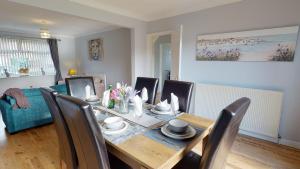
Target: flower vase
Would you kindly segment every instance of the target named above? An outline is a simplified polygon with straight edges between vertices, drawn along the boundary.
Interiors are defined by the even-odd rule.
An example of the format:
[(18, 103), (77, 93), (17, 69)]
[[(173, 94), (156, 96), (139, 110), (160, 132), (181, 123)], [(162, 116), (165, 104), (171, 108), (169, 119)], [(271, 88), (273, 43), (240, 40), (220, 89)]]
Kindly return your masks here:
[(124, 114), (128, 113), (128, 103), (125, 99), (121, 99), (119, 102), (119, 112)]

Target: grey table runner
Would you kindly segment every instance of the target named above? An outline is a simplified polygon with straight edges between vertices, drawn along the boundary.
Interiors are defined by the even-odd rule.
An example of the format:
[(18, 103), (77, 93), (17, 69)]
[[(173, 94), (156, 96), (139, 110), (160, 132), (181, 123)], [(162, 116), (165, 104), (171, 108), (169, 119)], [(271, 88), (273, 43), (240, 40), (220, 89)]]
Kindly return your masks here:
[[(190, 139), (180, 140), (173, 139), (163, 135), (160, 129), (150, 129), (129, 120), (125, 118), (124, 120), (128, 122), (129, 126), (126, 131), (123, 132), (119, 134), (112, 135), (108, 135), (104, 133), (103, 134), (104, 138), (114, 144), (119, 144), (131, 138), (136, 135), (141, 134), (149, 138), (165, 145), (173, 149), (178, 150), (187, 146), (194, 138), (199, 136), (205, 130), (203, 129), (194, 127), (196, 130), (196, 136)], [(101, 125), (102, 125), (104, 120), (109, 117), (116, 116), (116, 113), (111, 113), (105, 110), (102, 110), (96, 107), (95, 108), (100, 111), (99, 112), (95, 114), (97, 120), (100, 126)], [(165, 121), (166, 122), (172, 119), (177, 118), (173, 115), (161, 115), (152, 113), (149, 109), (144, 109), (144, 113), (152, 117), (161, 121)], [(179, 112), (176, 116), (180, 116)], [(122, 117), (122, 114), (119, 115)], [(117, 113), (117, 110), (113, 110), (116, 111)]]
[[(169, 121), (170, 120), (176, 118), (176, 116), (172, 115), (163, 115), (152, 113), (149, 109), (144, 107), (143, 110), (143, 114), (141, 117), (135, 116), (134, 112), (133, 111), (133, 107), (131, 106), (129, 106), (128, 113), (119, 113), (118, 107), (116, 107), (113, 109), (108, 109), (99, 105), (94, 107), (96, 108), (94, 109), (100, 109), (98, 110), (108, 112), (117, 116), (123, 117), (123, 118), (140, 125), (147, 128), (151, 128), (157, 124), (158, 124)], [(179, 112), (178, 114), (175, 115), (179, 115)]]

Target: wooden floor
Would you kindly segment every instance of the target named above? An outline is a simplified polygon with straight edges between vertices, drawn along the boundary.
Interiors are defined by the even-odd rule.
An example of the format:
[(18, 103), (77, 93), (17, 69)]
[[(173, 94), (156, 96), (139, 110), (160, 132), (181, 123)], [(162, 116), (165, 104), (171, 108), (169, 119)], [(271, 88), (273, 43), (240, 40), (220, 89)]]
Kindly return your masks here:
[[(4, 129), (4, 125), (0, 121), (0, 169), (59, 169), (58, 145), (57, 136), (53, 125), (49, 125), (37, 128), (31, 129), (12, 135), (7, 134)], [(285, 169), (300, 169), (300, 150), (298, 150), (284, 146), (280, 146), (269, 142), (257, 140), (255, 139), (243, 136), (239, 136), (235, 142), (232, 151), (227, 160), (226, 169), (264, 169), (268, 168)]]

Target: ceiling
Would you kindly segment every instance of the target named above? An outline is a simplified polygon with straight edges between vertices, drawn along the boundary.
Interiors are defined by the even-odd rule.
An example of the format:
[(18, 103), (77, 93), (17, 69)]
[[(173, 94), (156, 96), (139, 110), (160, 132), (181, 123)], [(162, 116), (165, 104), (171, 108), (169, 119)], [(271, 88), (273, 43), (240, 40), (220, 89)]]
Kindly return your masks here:
[(178, 15), (186, 13), (193, 12), (205, 9), (223, 5), (234, 3), (242, 1), (243, 0), (69, 0), (69, 1), (96, 8), (104, 10), (126, 16), (138, 19), (145, 21), (151, 21), (164, 18)]
[(40, 28), (47, 28), (50, 32), (52, 34), (60, 36), (66, 36), (75, 37), (84, 35), (113, 29), (118, 27), (105, 23), (91, 20), (73, 16), (50, 11), (34, 7), (28, 6), (6, 1), (0, 0), (0, 30), (3, 31), (17, 32), (22, 31), (22, 33), (30, 33), (35, 34), (39, 33)]
[[(41, 28), (47, 28), (52, 35), (76, 37), (103, 31), (115, 29), (120, 27), (106, 23), (92, 20), (71, 15), (56, 12), (12, 2), (5, 0), (0, 0), (0, 31), (19, 32), (25, 33), (38, 34)], [(164, 18), (178, 15), (214, 7), (237, 2), (241, 1), (243, 0), (64, 0), (74, 3), (118, 14), (145, 21), (151, 21)]]

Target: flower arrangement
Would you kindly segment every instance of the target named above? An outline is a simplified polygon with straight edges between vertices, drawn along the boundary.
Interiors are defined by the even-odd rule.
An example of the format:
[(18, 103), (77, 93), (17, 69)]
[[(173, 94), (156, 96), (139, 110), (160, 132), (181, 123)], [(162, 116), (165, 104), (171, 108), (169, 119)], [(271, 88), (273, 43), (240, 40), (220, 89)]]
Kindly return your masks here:
[(127, 86), (127, 84), (122, 83), (122, 84), (117, 87), (118, 88), (113, 89), (110, 95), (110, 98), (116, 100), (125, 100), (127, 101), (129, 99), (128, 96), (129, 95), (129, 91), (131, 87)]
[(110, 98), (114, 100), (118, 101), (122, 100), (127, 102), (133, 99), (140, 91), (137, 91), (133, 88), (124, 83), (122, 83), (117, 85), (117, 88), (113, 89), (110, 94)]

